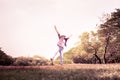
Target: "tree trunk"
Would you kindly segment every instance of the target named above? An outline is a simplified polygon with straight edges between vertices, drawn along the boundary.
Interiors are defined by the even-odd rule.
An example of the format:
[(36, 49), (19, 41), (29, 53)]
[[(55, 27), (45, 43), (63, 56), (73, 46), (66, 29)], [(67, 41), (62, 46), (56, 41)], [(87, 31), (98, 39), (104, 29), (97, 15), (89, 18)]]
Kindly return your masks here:
[(95, 55), (94, 53), (95, 56), (98, 60), (100, 64), (102, 63), (100, 58), (98, 57), (97, 53), (97, 49), (95, 49)]
[(107, 50), (109, 43), (110, 36), (109, 35), (106, 39), (106, 43), (104, 53), (103, 58), (105, 65), (107, 62), (106, 56)]

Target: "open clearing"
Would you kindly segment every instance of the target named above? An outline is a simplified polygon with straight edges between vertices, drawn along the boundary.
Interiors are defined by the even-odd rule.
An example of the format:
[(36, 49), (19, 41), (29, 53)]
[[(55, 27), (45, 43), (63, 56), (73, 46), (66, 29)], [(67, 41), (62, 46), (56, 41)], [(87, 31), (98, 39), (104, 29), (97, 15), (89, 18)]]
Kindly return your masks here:
[(65, 65), (60, 66), (62, 65), (46, 66), (0, 66), (0, 80), (120, 80), (120, 64), (63, 64)]

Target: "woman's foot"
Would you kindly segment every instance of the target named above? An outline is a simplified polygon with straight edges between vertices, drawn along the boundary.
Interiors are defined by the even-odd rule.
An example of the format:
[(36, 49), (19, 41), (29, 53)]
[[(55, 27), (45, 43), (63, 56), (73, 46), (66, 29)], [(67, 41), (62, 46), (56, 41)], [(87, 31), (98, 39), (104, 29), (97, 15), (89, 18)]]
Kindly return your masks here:
[(51, 65), (55, 65), (53, 63), (53, 58), (50, 58), (51, 64)]

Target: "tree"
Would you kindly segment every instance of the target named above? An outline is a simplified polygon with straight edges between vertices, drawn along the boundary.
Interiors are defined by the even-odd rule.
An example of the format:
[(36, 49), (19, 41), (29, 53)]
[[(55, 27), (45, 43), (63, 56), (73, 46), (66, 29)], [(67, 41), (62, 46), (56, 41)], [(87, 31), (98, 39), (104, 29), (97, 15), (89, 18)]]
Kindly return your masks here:
[(101, 46), (101, 42), (99, 40), (98, 34), (92, 31), (91, 32), (90, 39), (88, 47), (92, 47), (89, 49), (91, 50), (94, 57), (96, 58), (95, 60), (95, 64), (96, 62), (96, 59), (97, 59), (101, 65), (102, 62), (99, 56), (98, 55), (98, 51), (100, 50)]
[(116, 9), (116, 11), (111, 13), (112, 14), (107, 14), (103, 16), (102, 21), (101, 19), (102, 23), (98, 26), (98, 30), (97, 33), (91, 32), (92, 33), (85, 32), (80, 36), (79, 37), (80, 41), (78, 42), (77, 43), (76, 47), (70, 49), (65, 55), (67, 55), (67, 58), (69, 58), (73, 59), (73, 62), (78, 62), (76, 63), (83, 62), (81, 63), (88, 62), (86, 63), (90, 62), (91, 58), (91, 54), (90, 56), (91, 53), (93, 57), (95, 60), (94, 60), (96, 63), (96, 60), (99, 61), (99, 63), (107, 63), (112, 61), (113, 62), (120, 62), (120, 9)]
[(14, 59), (10, 56), (5, 53), (5, 52), (1, 50), (1, 47), (0, 49), (0, 65), (11, 65), (14, 61)]
[(98, 57), (97, 53), (99, 49), (98, 50), (99, 46), (99, 42), (97, 42), (97, 34), (93, 32), (91, 34), (87, 32), (84, 32), (84, 34), (83, 32), (81, 36), (79, 36), (80, 41), (78, 43), (77, 41), (77, 46), (69, 50), (65, 55), (67, 55), (66, 59), (67, 58), (71, 56), (71, 59), (73, 59), (73, 62), (78, 63), (92, 63), (92, 59), (94, 55), (97, 59), (98, 61), (99, 59), (99, 63), (101, 63), (101, 59)]
[(106, 55), (109, 53), (113, 54), (113, 51), (110, 50), (114, 50), (111, 48), (115, 48), (114, 51), (114, 53), (120, 53), (120, 41), (119, 43), (120, 39), (120, 9), (116, 9), (116, 12), (112, 12), (111, 15), (104, 16), (105, 20), (102, 24), (100, 24), (98, 31), (99, 36), (103, 39), (104, 54), (103, 55), (104, 63), (107, 63), (107, 59)]

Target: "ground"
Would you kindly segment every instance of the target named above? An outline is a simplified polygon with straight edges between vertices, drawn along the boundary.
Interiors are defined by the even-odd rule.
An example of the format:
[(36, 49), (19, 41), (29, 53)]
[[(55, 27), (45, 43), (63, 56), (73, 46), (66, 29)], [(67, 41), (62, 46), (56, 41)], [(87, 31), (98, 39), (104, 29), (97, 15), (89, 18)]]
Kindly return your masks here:
[(0, 66), (0, 80), (120, 80), (120, 74), (119, 76), (120, 72), (120, 64), (68, 64), (60, 65), (56, 64), (52, 66)]

